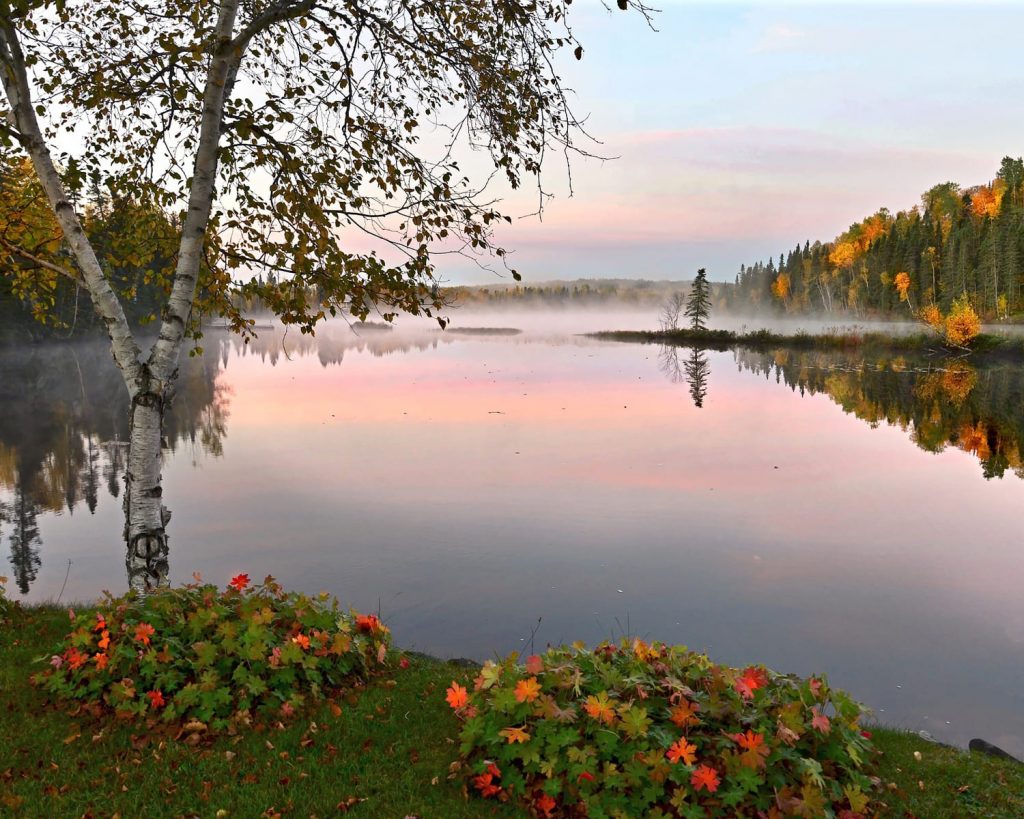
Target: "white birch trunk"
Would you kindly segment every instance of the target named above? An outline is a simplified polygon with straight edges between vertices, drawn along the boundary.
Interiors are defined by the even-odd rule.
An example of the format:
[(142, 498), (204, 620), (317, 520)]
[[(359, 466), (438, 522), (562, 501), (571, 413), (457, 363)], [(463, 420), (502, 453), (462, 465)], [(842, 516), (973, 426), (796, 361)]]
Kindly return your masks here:
[(169, 552), (166, 528), (171, 513), (163, 506), (161, 480), (162, 450), (161, 446), (164, 408), (162, 401), (150, 393), (140, 393), (132, 402), (129, 452), (126, 476), (126, 492), (123, 501), (126, 519), (124, 536), (127, 544), (126, 564), (130, 588), (143, 593), (168, 584)]
[(184, 335), (194, 302), (203, 248), (213, 202), (225, 100), (247, 42), (231, 41), (240, 0), (221, 0), (204, 96), (203, 111), (188, 205), (170, 297), (165, 308), (159, 336), (145, 362), (118, 299), (109, 284), (75, 210), (67, 196), (38, 123), (24, 56), (12, 21), (0, 20), (0, 74), (11, 109), (9, 124), (28, 155), (79, 268), (85, 286), (110, 338), (113, 357), (122, 373), (130, 398), (130, 443), (124, 505), (129, 587), (144, 592), (168, 583), (168, 541), (165, 527), (171, 516), (162, 503), (161, 472), (161, 442), (164, 415), (171, 397)]

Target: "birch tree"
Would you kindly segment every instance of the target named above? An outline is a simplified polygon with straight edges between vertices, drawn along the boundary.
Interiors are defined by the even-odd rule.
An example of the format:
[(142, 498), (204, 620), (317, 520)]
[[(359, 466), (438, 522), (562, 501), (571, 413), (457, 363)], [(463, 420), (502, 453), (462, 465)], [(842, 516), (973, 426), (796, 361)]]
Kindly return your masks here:
[[(581, 60), (584, 52), (569, 23), (569, 0), (0, 0), (0, 68), (7, 110), (0, 110), (0, 134), (5, 152), (27, 156), (60, 228), (60, 251), (44, 253), (25, 248), (19, 257), (54, 275), (68, 277), (87, 292), (108, 336), (130, 397), (130, 440), (124, 504), (129, 584), (140, 591), (165, 584), (168, 570), (167, 512), (161, 490), (161, 431), (183, 349), (203, 309), (225, 316), (237, 332), (250, 331), (232, 301), (232, 293), (261, 298), (286, 323), (309, 333), (325, 317), (345, 311), (363, 319), (374, 306), (389, 321), (400, 310), (439, 318), (436, 255), (463, 252), (500, 261), (506, 259), (492, 232), (502, 216), (486, 185), (495, 175), (513, 189), (533, 183), (542, 206), (541, 168), (552, 151), (560, 159), (578, 151), (582, 133), (555, 65), (563, 52)], [(157, 276), (165, 294), (154, 342), (144, 345), (125, 317), (124, 305), (84, 228), (75, 192), (88, 186), (173, 215), (177, 230), (168, 266)], [(470, 174), (459, 165), (469, 148), (486, 157), (489, 174)], [(617, 0), (618, 9), (649, 13), (639, 0)]]

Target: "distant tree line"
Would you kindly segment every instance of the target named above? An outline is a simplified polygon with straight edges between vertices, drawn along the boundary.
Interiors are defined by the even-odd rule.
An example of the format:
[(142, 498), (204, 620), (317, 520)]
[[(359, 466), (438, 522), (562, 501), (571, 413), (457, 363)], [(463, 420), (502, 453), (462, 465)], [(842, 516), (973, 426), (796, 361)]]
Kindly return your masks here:
[(933, 304), (946, 313), (957, 298), (965, 293), (978, 314), (989, 321), (1024, 312), (1024, 159), (1005, 157), (993, 181), (965, 189), (950, 181), (936, 185), (923, 194), (921, 205), (893, 214), (884, 208), (856, 224), (830, 242), (807, 242), (773, 259), (742, 266), (726, 297), (726, 305), (734, 312), (766, 309), (780, 313), (804, 314), (814, 312), (891, 316), (912, 315)]

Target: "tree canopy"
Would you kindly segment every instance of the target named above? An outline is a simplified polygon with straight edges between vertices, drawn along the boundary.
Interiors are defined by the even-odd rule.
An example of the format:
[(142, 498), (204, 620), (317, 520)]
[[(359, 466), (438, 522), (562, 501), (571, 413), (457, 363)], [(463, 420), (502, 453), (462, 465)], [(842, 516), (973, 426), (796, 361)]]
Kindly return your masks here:
[(995, 177), (987, 183), (966, 188), (952, 182), (939, 183), (922, 194), (920, 205), (894, 214), (884, 208), (852, 226), (830, 242), (808, 242), (777, 258), (742, 267), (726, 301), (731, 309), (768, 308), (791, 313), (844, 311), (859, 314), (895, 314), (905, 316), (930, 308), (949, 311), (957, 299), (965, 295), (981, 318), (1001, 318), (1024, 311), (1024, 159), (1005, 156)]
[[(209, 309), (228, 314), (241, 329), (241, 318), (226, 296), (232, 279), (288, 321), (309, 329), (328, 312), (343, 310), (364, 318), (372, 303), (416, 313), (437, 310), (436, 256), (463, 252), (502, 259), (506, 252), (494, 242), (494, 227), (502, 218), (487, 190), (490, 174), (475, 179), (460, 164), (477, 148), (511, 189), (538, 182), (545, 155), (573, 151), (583, 133), (555, 67), (561, 51), (584, 55), (568, 21), (569, 3), (462, 0), (440, 4), (431, 0), (259, 0), (215, 3), (210, 0), (71, 0), (65, 3), (15, 2), (0, 45), (10, 87), (18, 94), (17, 64), (24, 62), (26, 118), (38, 116), (46, 143), (62, 150), (53, 158), (70, 201), (89, 188), (112, 200), (130, 199), (136, 209), (164, 211), (179, 223), (182, 244), (199, 243), (206, 266), (201, 278)], [(173, 283), (166, 319), (188, 324), (189, 287), (182, 254), (153, 274)], [(3, 128), (5, 151), (31, 154), (29, 126), (16, 120)], [(56, 244), (37, 258), (52, 262)], [(320, 298), (314, 303), (305, 296), (311, 285)]]

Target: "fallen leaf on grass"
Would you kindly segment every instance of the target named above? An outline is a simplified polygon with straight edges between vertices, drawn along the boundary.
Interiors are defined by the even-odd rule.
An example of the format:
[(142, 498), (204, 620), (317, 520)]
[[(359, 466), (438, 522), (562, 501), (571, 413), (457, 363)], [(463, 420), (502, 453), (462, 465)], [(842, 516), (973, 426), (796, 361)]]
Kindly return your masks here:
[(78, 739), (82, 735), (79, 733), (75, 733), (70, 735), (63, 740), (63, 744), (68, 745), (72, 743)]
[(368, 799), (351, 796), (346, 799), (339, 802), (336, 807), (338, 811), (345, 813), (351, 808), (360, 803), (367, 801)]

